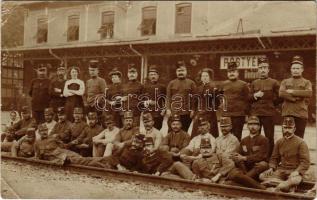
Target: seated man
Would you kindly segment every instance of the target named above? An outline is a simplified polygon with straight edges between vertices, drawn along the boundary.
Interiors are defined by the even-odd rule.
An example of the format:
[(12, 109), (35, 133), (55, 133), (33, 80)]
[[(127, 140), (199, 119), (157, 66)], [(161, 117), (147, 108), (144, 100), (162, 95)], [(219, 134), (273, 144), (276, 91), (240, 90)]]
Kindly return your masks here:
[(252, 178), (245, 175), (240, 170), (236, 168), (234, 162), (225, 155), (221, 154), (213, 153), (213, 149), (211, 143), (210, 138), (202, 138), (200, 144), (200, 149), (201, 157), (193, 162), (192, 168), (194, 173), (198, 176), (196, 180), (206, 182), (211, 182), (216, 183), (220, 181), (221, 182), (226, 180), (230, 180), (240, 184), (244, 186), (253, 188), (262, 189), (266, 188), (260, 184)]
[(302, 178), (304, 174), (308, 169), (310, 165), (310, 160), (308, 147), (304, 140), (298, 136), (294, 135), (296, 129), (294, 119), (293, 117), (284, 117), (282, 128), (283, 138), (279, 139), (276, 143), (274, 147), (273, 152), (269, 164), (269, 169), (260, 175), (260, 180), (270, 182), (277, 182), (278, 184), (275, 190), (279, 190), (287, 192), (292, 188), (300, 184), (303, 178)]
[(82, 156), (91, 157), (92, 155), (92, 148), (93, 144), (92, 142), (92, 138), (100, 133), (103, 129), (98, 123), (97, 113), (95, 112), (89, 112), (88, 115), (88, 126), (86, 126), (78, 137), (74, 140), (69, 143), (71, 145), (78, 149), (78, 150)]
[(200, 147), (201, 139), (204, 138), (209, 138), (212, 144), (212, 152), (215, 152), (215, 146), (216, 148), (215, 142), (215, 138), (209, 133), (210, 127), (209, 121), (205, 118), (203, 117), (199, 117), (198, 122), (198, 130), (200, 134), (196, 136), (190, 141), (189, 145), (182, 150), (180, 154), (180, 157), (183, 162), (189, 167), (191, 168), (191, 163), (195, 160), (200, 158)]
[(56, 121), (54, 119), (54, 113), (53, 108), (49, 107), (50, 108), (45, 108), (44, 113), (44, 115), (45, 123), (48, 129), (48, 134), (50, 135), (53, 128), (56, 124)]
[[(165, 151), (155, 149), (155, 144), (152, 137), (145, 137), (144, 146), (144, 155), (142, 161), (142, 172), (145, 173), (149, 174), (158, 175), (156, 176), (164, 175), (163, 173), (165, 172), (175, 173), (181, 177), (189, 180), (193, 179), (194, 175), (187, 166), (180, 162), (174, 162), (171, 154)], [(165, 177), (167, 174), (165, 173)]]
[(12, 126), (10, 127), (6, 127), (5, 132), (0, 136), (5, 140), (1, 141), (1, 151), (4, 152), (11, 152), (12, 146), (14, 142), (16, 142), (15, 136)]
[(112, 115), (106, 115), (104, 119), (105, 127), (108, 127), (92, 139), (93, 141), (93, 157), (104, 157), (111, 156), (112, 154), (113, 146), (118, 133), (119, 133), (120, 128), (116, 127)]
[(241, 140), (239, 153), (234, 153), (230, 156), (235, 162), (238, 167), (248, 176), (252, 178), (257, 179), (260, 173), (268, 169), (268, 163), (267, 163), (269, 151), (269, 139), (264, 136), (260, 134), (260, 122), (257, 116), (250, 116), (248, 119), (247, 126), (249, 130), (250, 134)]
[(62, 141), (64, 144), (68, 144), (66, 143), (70, 142), (70, 131), (72, 123), (66, 119), (66, 115), (64, 107), (61, 107), (57, 108), (57, 113), (58, 121), (51, 131), (51, 135)]
[(34, 156), (34, 152), (35, 134), (35, 128), (28, 128), (26, 134), (26, 135), (21, 138), (16, 142), (12, 145), (11, 155), (15, 157), (32, 157)]
[(231, 117), (221, 117), (220, 122), (220, 127), (222, 135), (216, 138), (216, 153), (223, 153), (229, 155), (232, 153), (237, 153), (239, 149), (240, 144), (238, 139), (231, 133), (232, 127)]
[(145, 137), (149, 137), (153, 138), (154, 142), (154, 146), (155, 150), (159, 148), (161, 144), (162, 140), (162, 136), (161, 132), (154, 127), (154, 121), (151, 113), (148, 112), (143, 114), (143, 121), (145, 129)]
[(180, 151), (184, 148), (189, 144), (190, 138), (189, 134), (182, 130), (182, 124), (179, 115), (175, 114), (171, 116), (170, 121), (171, 130), (163, 140), (162, 142), (161, 149), (167, 151), (171, 152), (174, 157), (179, 157), (180, 155)]

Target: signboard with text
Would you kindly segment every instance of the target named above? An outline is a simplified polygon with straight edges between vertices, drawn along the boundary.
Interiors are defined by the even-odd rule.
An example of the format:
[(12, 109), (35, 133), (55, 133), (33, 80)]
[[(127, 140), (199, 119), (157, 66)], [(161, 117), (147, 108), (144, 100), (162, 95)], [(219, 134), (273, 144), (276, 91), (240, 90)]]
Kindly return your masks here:
[(229, 62), (237, 62), (238, 68), (241, 69), (256, 69), (258, 65), (258, 59), (266, 56), (264, 55), (244, 55), (240, 56), (221, 56), (220, 61), (220, 69), (227, 69), (227, 66)]

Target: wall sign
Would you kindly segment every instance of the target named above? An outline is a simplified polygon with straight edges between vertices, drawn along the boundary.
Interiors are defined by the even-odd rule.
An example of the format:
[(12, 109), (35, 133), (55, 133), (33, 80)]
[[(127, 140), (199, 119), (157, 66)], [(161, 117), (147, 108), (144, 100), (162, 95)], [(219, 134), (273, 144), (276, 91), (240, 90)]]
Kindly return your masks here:
[(227, 69), (227, 66), (229, 62), (237, 62), (238, 68), (239, 69), (250, 69), (257, 68), (258, 64), (258, 59), (266, 56), (264, 55), (243, 55), (241, 56), (221, 56), (220, 61), (220, 69)]

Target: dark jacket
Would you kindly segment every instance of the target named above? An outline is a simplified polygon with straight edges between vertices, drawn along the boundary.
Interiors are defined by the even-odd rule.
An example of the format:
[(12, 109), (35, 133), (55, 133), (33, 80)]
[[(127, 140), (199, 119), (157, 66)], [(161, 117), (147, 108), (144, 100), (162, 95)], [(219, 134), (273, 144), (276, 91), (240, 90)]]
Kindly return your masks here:
[[(153, 83), (149, 81), (144, 86), (143, 94), (148, 98), (145, 100), (149, 100), (156, 101), (156, 103), (157, 103), (156, 107), (155, 105), (151, 105), (146, 109), (150, 111), (153, 117), (159, 117), (163, 107), (164, 107), (165, 103), (165, 98), (160, 98), (161, 96), (165, 96), (166, 94), (166, 88), (163, 84), (159, 83)], [(155, 110), (156, 108), (157, 110), (157, 111)], [(157, 101), (155, 100), (159, 100)], [(162, 109), (159, 109), (160, 108)]]
[[(50, 102), (50, 106), (56, 109), (65, 105), (66, 98), (62, 96), (66, 80), (55, 80), (51, 82), (49, 91), (50, 93), (51, 98)], [(56, 93), (55, 88), (57, 88), (61, 90), (61, 92), (57, 92)], [(56, 111), (55, 109), (54, 111)]]
[(31, 102), (32, 104), (32, 110), (37, 111), (44, 111), (45, 108), (49, 107), (50, 99), (50, 95), (49, 91), (51, 80), (46, 78), (42, 79), (36, 78), (31, 81), (31, 84), (29, 94), (32, 98)]

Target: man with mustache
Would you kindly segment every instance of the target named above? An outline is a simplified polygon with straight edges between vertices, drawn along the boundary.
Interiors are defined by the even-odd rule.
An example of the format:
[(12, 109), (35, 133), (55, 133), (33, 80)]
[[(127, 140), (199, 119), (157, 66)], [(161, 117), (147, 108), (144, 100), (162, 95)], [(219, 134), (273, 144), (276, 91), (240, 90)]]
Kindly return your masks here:
[(309, 149), (305, 141), (301, 138), (295, 135), (295, 131), (296, 127), (294, 117), (284, 117), (282, 128), (283, 138), (279, 139), (275, 144), (271, 158), (269, 162), (269, 169), (260, 175), (260, 180), (267, 182), (278, 182), (276, 189), (278, 191), (283, 191), (287, 192), (298, 185), (302, 182), (303, 176), (308, 169), (310, 165)]
[(155, 65), (153, 65), (149, 67), (148, 75), (148, 79), (149, 81), (144, 85), (144, 89), (143, 93), (147, 99), (145, 103), (146, 110), (152, 114), (154, 122), (154, 127), (159, 130), (162, 128), (163, 116), (165, 112), (164, 108), (165, 104), (165, 98), (161, 98), (161, 97), (165, 97), (166, 91), (166, 87), (162, 84), (158, 82), (159, 78), (159, 73)]
[(270, 70), (269, 68), (270, 66), (267, 57), (263, 57), (258, 59), (258, 72), (261, 78), (254, 80), (251, 84), (250, 91), (250, 95), (251, 107), (250, 114), (258, 117), (260, 121), (260, 126), (263, 126), (265, 135), (269, 140), (270, 147), (269, 152), (269, 156), (271, 155), (274, 145), (274, 123), (273, 116), (278, 113), (276, 111), (275, 105), (278, 101), (278, 96), (279, 84), (277, 80), (273, 79), (268, 76)]
[(191, 123), (191, 118), (193, 117), (194, 113), (194, 103), (191, 103), (190, 99), (190, 95), (194, 94), (196, 89), (196, 85), (195, 82), (187, 78), (186, 79), (187, 73), (187, 69), (184, 61), (179, 61), (177, 64), (176, 74), (178, 78), (171, 81), (170, 81), (167, 87), (167, 101), (166, 105), (167, 109), (166, 113), (169, 117), (173, 114), (177, 114), (180, 116), (181, 122), (185, 131), (187, 131)]
[(143, 114), (143, 121), (145, 129), (145, 136), (147, 137), (151, 137), (154, 141), (154, 149), (158, 149), (160, 147), (162, 140), (162, 136), (161, 132), (154, 127), (154, 120), (151, 113), (147, 112)]
[(224, 116), (231, 117), (232, 123), (232, 133), (237, 137), (240, 142), (241, 140), (242, 132), (249, 103), (249, 89), (246, 82), (239, 80), (239, 72), (237, 68), (238, 67), (236, 62), (229, 62), (227, 69), (227, 74), (228, 80), (224, 81), (221, 87), (224, 93), (225, 99), (225, 104), (222, 105), (222, 115)]
[(241, 169), (243, 173), (252, 178), (257, 179), (259, 174), (268, 169), (268, 165), (267, 160), (268, 162), (269, 143), (268, 138), (260, 134), (259, 129), (260, 131), (260, 123), (259, 119), (255, 116), (249, 116), (247, 124), (250, 134), (241, 140), (240, 146), (239, 153), (232, 153), (230, 158), (234, 160), (237, 166)]
[(28, 128), (26, 132), (26, 135), (21, 138), (16, 142), (13, 143), (11, 151), (11, 155), (15, 157), (32, 157), (34, 156), (34, 152), (35, 134), (35, 128)]
[(65, 111), (64, 107), (58, 107), (57, 110), (58, 121), (51, 131), (51, 136), (55, 137), (62, 141), (65, 144), (69, 142), (70, 138), (70, 131), (72, 124), (71, 122), (67, 120)]
[(291, 67), (291, 71), (292, 77), (288, 79), (282, 80), (279, 92), (279, 96), (284, 99), (282, 107), (282, 116), (291, 116), (294, 118), (296, 127), (295, 134), (296, 135), (302, 138), (304, 137), (305, 129), (308, 117), (308, 109), (309, 99), (312, 95), (312, 85), (310, 81), (302, 77), (302, 74), (304, 70), (303, 62), (303, 58), (300, 56), (294, 56), (292, 62)]

